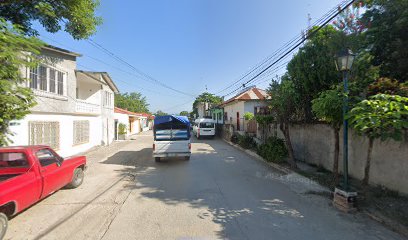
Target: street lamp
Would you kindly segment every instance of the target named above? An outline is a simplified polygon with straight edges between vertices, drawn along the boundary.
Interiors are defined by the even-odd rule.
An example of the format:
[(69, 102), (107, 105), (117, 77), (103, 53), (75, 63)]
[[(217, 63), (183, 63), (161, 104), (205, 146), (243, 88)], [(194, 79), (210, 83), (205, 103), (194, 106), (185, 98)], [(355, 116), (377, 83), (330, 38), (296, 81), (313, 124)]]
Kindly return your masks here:
[(337, 54), (335, 63), (338, 71), (342, 72), (343, 76), (344, 93), (343, 106), (343, 161), (344, 189), (342, 190), (349, 191), (348, 176), (348, 120), (346, 119), (346, 115), (348, 112), (348, 74), (352, 67), (355, 56), (350, 49), (346, 49), (341, 51)]

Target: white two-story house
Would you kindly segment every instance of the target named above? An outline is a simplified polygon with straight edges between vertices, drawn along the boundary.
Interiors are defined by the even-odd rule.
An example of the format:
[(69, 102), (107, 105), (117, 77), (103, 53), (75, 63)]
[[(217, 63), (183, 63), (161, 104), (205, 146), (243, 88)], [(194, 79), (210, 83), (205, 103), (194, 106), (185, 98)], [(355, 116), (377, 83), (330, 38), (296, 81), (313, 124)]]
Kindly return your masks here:
[(25, 84), (33, 91), (37, 105), (32, 108), (30, 113), (21, 120), (10, 123), (10, 129), (13, 134), (10, 138), (13, 143), (10, 145), (27, 145), (44, 144), (50, 146), (63, 156), (68, 156), (82, 152), (99, 145), (109, 145), (114, 139), (114, 94), (118, 93), (118, 89), (107, 72), (89, 72), (76, 70), (76, 58), (82, 55), (52, 46), (45, 46), (41, 53), (42, 63), (36, 68), (26, 68), (22, 70), (22, 75), (31, 80)]

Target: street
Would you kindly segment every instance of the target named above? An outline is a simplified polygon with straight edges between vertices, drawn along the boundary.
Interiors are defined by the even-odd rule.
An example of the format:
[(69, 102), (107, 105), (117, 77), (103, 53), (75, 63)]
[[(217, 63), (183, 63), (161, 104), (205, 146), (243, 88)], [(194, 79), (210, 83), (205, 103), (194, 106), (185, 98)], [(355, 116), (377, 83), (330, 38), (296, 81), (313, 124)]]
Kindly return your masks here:
[(403, 239), (402, 237), (360, 213), (347, 215), (334, 209), (328, 198), (318, 192), (323, 189), (295, 176), (288, 177), (219, 139), (197, 140), (193, 137), (191, 161), (172, 159), (158, 163), (152, 159), (152, 133), (148, 132), (137, 136), (133, 140), (116, 142), (109, 146), (92, 151), (88, 155), (88, 168), (83, 185), (77, 189), (62, 189), (10, 220), (9, 227), (5, 239)]

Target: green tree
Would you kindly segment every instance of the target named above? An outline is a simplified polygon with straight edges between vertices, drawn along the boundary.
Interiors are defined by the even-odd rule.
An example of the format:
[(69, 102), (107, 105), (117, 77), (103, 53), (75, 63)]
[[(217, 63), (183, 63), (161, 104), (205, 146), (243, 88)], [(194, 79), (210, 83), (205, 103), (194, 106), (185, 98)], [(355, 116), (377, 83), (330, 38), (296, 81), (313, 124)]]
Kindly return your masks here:
[(159, 110), (153, 115), (158, 116), (162, 116), (169, 115), (169, 114), (164, 112), (160, 110)]
[(379, 138), (383, 141), (389, 139), (393, 139), (397, 141), (402, 141), (403, 133), (408, 127), (408, 98), (395, 95), (379, 94), (369, 98), (368, 100), (364, 100), (357, 104), (349, 113), (350, 125), (355, 129), (358, 134), (367, 136), (369, 139), (369, 146), (368, 146), (366, 163), (364, 173), (363, 184), (367, 185), (369, 181), (369, 176), (372, 151), (374, 140)]
[(146, 97), (141, 94), (142, 93), (135, 92), (127, 93), (127, 92), (123, 94), (116, 94), (115, 97), (115, 106), (121, 108), (126, 109), (129, 111), (143, 113), (149, 113), (149, 109), (148, 108), (149, 104), (147, 102)]
[(191, 114), (187, 111), (181, 111), (179, 115), (182, 116), (188, 116)]
[(32, 22), (37, 21), (41, 23), (48, 32), (55, 33), (62, 29), (64, 24), (64, 30), (70, 34), (75, 39), (82, 39), (87, 38), (96, 32), (96, 27), (102, 23), (102, 21), (100, 17), (95, 16), (96, 9), (99, 5), (99, 0), (61, 0), (57, 1), (53, 0), (30, 0), (26, 1), (20, 0), (3, 0), (0, 4), (0, 17), (14, 24), (18, 24), (26, 34), (32, 35), (36, 35), (39, 33), (34, 29), (32, 27)]
[(314, 99), (312, 102), (312, 109), (314, 113), (319, 119), (329, 123), (333, 130), (335, 142), (334, 148), (333, 171), (332, 169), (335, 184), (337, 184), (339, 179), (338, 175), (339, 155), (339, 134), (340, 128), (342, 124), (343, 118), (343, 95), (340, 88), (335, 89), (327, 90), (320, 93), (318, 98)]
[(287, 66), (287, 73), (293, 84), (295, 90), (299, 97), (298, 105), (303, 113), (303, 119), (307, 122), (311, 122), (313, 117), (311, 106), (311, 100), (317, 97), (319, 93), (330, 88), (340, 80), (339, 74), (336, 70), (334, 62), (334, 56), (341, 47), (341, 43), (345, 37), (344, 33), (335, 29), (333, 26), (327, 26), (322, 29), (311, 37), (292, 59)]
[(26, 37), (23, 32), (16, 26), (12, 26), (0, 18), (0, 104), (0, 145), (7, 145), (10, 141), (7, 135), (12, 134), (9, 130), (9, 121), (21, 119), (30, 112), (29, 109), (36, 104), (35, 103), (31, 89), (22, 86), (22, 83), (28, 80), (21, 77), (20, 67), (36, 67), (38, 63), (36, 56), (40, 54), (40, 50), (43, 43), (36, 38), (32, 37)]
[(215, 106), (221, 104), (223, 100), (222, 99), (222, 98), (213, 94), (207, 92), (203, 92), (205, 93), (200, 94), (195, 100), (193, 104), (193, 109), (196, 108), (198, 103), (205, 102), (209, 103), (210, 106)]
[(291, 166), (295, 168), (296, 164), (294, 156), (293, 149), (291, 141), (289, 128), (290, 122), (294, 119), (296, 110), (296, 104), (297, 100), (296, 97), (296, 93), (293, 82), (289, 80), (287, 75), (283, 75), (281, 83), (279, 83), (274, 79), (267, 90), (268, 93), (271, 97), (270, 102), (270, 106), (272, 111), (276, 117), (276, 120), (279, 125), (279, 127), (283, 134), (285, 138), (285, 142), (288, 149), (288, 156), (289, 154), (288, 162)]
[(373, 55), (372, 64), (380, 67), (380, 76), (385, 77), (396, 79), (402, 82), (408, 81), (408, 35), (406, 34), (408, 27), (408, 4), (408, 0), (372, 0), (363, 16), (362, 21), (369, 26), (365, 36), (371, 55)]

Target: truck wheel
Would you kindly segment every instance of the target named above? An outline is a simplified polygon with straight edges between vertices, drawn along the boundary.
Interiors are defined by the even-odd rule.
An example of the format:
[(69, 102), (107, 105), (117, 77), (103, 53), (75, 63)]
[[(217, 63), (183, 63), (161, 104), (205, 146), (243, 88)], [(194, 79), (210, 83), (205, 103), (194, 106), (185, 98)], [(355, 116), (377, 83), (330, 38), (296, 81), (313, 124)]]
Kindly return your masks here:
[(160, 162), (161, 158), (160, 160), (160, 157), (155, 157), (155, 162)]
[(72, 181), (66, 186), (66, 187), (71, 189), (79, 187), (83, 182), (84, 178), (84, 173), (82, 169), (80, 168), (76, 168), (74, 172)]
[(8, 227), (8, 220), (7, 216), (4, 213), (0, 213), (0, 239), (4, 239), (2, 238), (4, 237)]
[(187, 161), (189, 161), (190, 160), (190, 156), (186, 156), (183, 158)]

